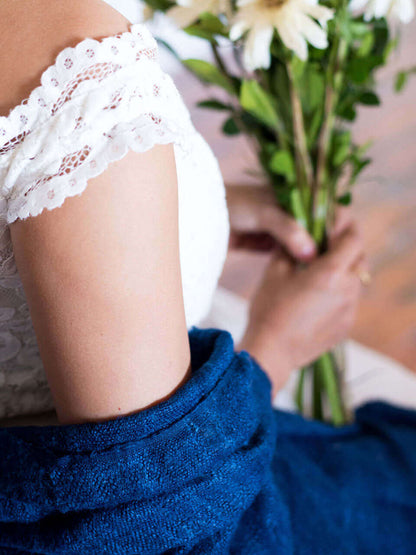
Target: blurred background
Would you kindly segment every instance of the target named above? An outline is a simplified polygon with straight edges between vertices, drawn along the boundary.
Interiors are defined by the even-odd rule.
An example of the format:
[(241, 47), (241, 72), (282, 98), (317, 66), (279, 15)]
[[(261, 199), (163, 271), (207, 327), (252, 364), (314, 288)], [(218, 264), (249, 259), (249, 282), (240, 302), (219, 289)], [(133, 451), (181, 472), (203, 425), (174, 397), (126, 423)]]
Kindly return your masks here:
[[(378, 73), (378, 90), (382, 103), (380, 107), (361, 107), (358, 118), (352, 129), (358, 143), (375, 140), (368, 153), (374, 162), (364, 170), (354, 190), (354, 211), (362, 227), (373, 277), (371, 285), (363, 290), (363, 297), (352, 334), (352, 338), (395, 359), (416, 372), (416, 78), (410, 79), (403, 92), (396, 94), (393, 89), (396, 71), (415, 65), (416, 41), (416, 20), (403, 27), (399, 49), (392, 57), (389, 65)], [(224, 136), (221, 131), (224, 116), (214, 111), (196, 108), (196, 102), (213, 96), (222, 97), (216, 88), (201, 85), (164, 47), (160, 45), (161, 65), (171, 74), (191, 113), (194, 124), (211, 146), (218, 159), (226, 183), (249, 184), (259, 182), (245, 173), (246, 169), (255, 168), (255, 160), (244, 138)], [(269, 258), (267, 254), (230, 253), (219, 284), (249, 300), (254, 292)], [(203, 57), (211, 61), (211, 56), (204, 41), (177, 31), (167, 23), (162, 15), (151, 24), (153, 33), (169, 42), (183, 58)]]

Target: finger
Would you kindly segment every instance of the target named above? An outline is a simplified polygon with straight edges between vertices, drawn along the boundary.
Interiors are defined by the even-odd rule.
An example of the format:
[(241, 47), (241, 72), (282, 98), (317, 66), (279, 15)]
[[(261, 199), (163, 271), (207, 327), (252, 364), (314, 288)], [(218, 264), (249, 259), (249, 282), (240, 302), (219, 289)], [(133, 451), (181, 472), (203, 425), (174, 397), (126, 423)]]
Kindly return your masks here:
[(268, 205), (263, 208), (260, 220), (261, 226), (273, 237), (284, 246), (291, 255), (296, 259), (304, 261), (310, 260), (316, 256), (317, 252), (315, 243), (313, 239), (302, 225), (297, 223), (294, 218), (285, 213), (282, 209), (275, 205)]
[(324, 263), (328, 263), (339, 272), (344, 272), (349, 269), (363, 257), (363, 246), (361, 237), (356, 226), (352, 225), (337, 238), (333, 243), (329, 252), (322, 256)]

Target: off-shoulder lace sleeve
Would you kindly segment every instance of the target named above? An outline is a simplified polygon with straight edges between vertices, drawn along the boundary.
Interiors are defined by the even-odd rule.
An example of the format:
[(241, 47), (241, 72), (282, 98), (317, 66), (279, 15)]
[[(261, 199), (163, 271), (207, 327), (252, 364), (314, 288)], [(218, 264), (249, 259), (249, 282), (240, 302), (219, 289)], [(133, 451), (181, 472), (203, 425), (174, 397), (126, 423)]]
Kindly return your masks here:
[(58, 54), (56, 61), (43, 72), (40, 86), (33, 90), (29, 97), (11, 111), (7, 117), (0, 117), (0, 189), (2, 215), (9, 224), (19, 218), (38, 215), (45, 208), (52, 209), (62, 205), (66, 197), (82, 193), (89, 179), (103, 172), (112, 161), (119, 160), (131, 149), (137, 152), (147, 150), (155, 144), (177, 143), (186, 149), (187, 139), (193, 128), (189, 113), (172, 79), (159, 65), (158, 44), (145, 24), (136, 23), (130, 27), (130, 31), (98, 40), (86, 38), (74, 47), (67, 47)]

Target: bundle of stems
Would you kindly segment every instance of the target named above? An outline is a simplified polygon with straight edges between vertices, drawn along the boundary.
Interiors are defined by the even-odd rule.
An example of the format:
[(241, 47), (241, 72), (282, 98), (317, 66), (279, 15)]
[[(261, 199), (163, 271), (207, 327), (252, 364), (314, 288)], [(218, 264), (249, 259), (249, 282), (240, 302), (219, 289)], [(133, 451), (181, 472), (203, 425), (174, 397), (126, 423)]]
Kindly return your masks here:
[[(184, 27), (185, 32), (209, 41), (213, 56), (213, 63), (195, 58), (181, 59), (170, 45), (159, 39), (203, 84), (214, 85), (226, 95), (226, 99), (211, 98), (198, 102), (198, 106), (228, 114), (221, 130), (228, 135), (243, 134), (251, 145), (261, 168), (257, 173), (267, 180), (274, 190), (277, 202), (308, 230), (314, 239), (320, 255), (326, 252), (337, 203), (350, 204), (352, 196), (350, 189), (363, 169), (371, 160), (363, 156), (369, 145), (354, 145), (350, 129), (344, 127), (355, 119), (357, 104), (376, 106), (380, 103), (375, 90), (374, 72), (386, 63), (389, 55), (397, 44), (397, 39), (391, 39), (387, 18), (373, 15), (371, 1), (367, 13), (353, 14), (349, 0), (322, 0), (313, 7), (315, 18), (331, 16), (328, 26), (321, 20), (325, 28), (325, 41), (321, 40), (319, 48), (309, 45), (307, 57), (286, 44), (276, 28), (290, 9), (304, 21), (305, 15), (296, 11), (306, 6), (294, 0), (280, 0), (276, 3), (260, 0), (232, 0), (223, 14), (221, 1), (210, 7), (216, 12), (198, 11), (199, 2), (206, 9), (203, 0), (191, 0), (184, 6), (177, 5), (171, 0), (145, 0), (156, 9), (165, 11), (183, 23), (184, 16), (188, 23)], [(341, 425), (349, 420), (345, 405), (343, 386), (343, 368), (336, 348), (300, 370), (296, 401), (300, 412), (306, 414), (306, 384), (312, 384), (311, 405), (313, 418)], [(250, 8), (245, 15), (250, 21), (246, 24), (256, 29), (267, 13), (274, 26), (269, 49), (270, 59), (247, 63), (246, 50), (252, 48), (258, 54), (252, 39), (231, 32), (234, 18), (249, 2)], [(414, 68), (398, 73), (395, 90), (401, 90)], [(233, 56), (225, 59), (218, 40), (220, 36)], [(229, 63), (236, 61), (239, 73), (230, 70)], [(401, 13), (402, 20), (409, 20), (410, 13)]]
[[(345, 16), (345, 2), (343, 2), (336, 16), (334, 39), (331, 47), (326, 77), (324, 109), (322, 124), (319, 136), (315, 171), (308, 151), (303, 116), (302, 106), (293, 73), (292, 60), (287, 61), (287, 70), (290, 86), (290, 95), (293, 118), (293, 129), (297, 175), (297, 179), (301, 186), (302, 196), (291, 201), (291, 212), (298, 222), (304, 224), (316, 242), (319, 254), (325, 253), (328, 247), (328, 231), (333, 223), (336, 200), (336, 184), (328, 179), (327, 171), (329, 150), (336, 117), (335, 112), (344, 75), (343, 63), (347, 54), (347, 42), (342, 38), (339, 28)], [(295, 399), (299, 411), (304, 414), (304, 401), (306, 377), (309, 372), (312, 379), (312, 418), (324, 421), (324, 402), (326, 398), (333, 425), (344, 425), (348, 418), (343, 395), (341, 374), (345, 369), (339, 367), (339, 361), (334, 352), (328, 352), (321, 355), (316, 361), (301, 369)]]

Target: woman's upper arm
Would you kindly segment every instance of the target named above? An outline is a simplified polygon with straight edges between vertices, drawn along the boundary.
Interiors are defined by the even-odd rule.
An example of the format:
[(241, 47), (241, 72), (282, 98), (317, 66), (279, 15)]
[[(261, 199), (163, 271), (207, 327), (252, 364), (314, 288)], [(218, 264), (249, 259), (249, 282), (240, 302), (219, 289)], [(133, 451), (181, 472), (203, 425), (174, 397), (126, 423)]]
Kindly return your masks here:
[[(80, 194), (69, 196), (57, 205), (48, 208), (47, 203), (33, 212), (37, 191), (23, 188), (10, 196), (21, 211), (26, 206), (17, 203), (29, 194), (31, 211), (26, 218), (17, 217), (9, 224), (16, 263), (25, 291), (41, 355), (60, 421), (64, 423), (103, 419), (133, 412), (160, 400), (172, 393), (185, 378), (190, 369), (190, 356), (182, 293), (179, 250), (177, 177), (173, 143), (166, 142), (140, 152), (130, 150), (120, 159), (109, 164), (104, 171), (90, 178)], [(87, 37), (102, 36), (91, 16), (117, 13), (102, 2), (94, 0), (88, 3), (87, 17), (82, 20), (82, 32)], [(112, 35), (124, 31), (122, 18), (114, 17), (114, 25), (107, 21), (106, 33)], [(55, 177), (55, 192), (59, 198), (62, 180)], [(16, 76), (13, 90), (18, 91), (22, 76)], [(12, 107), (22, 99), (9, 97), (8, 102)], [(56, 54), (51, 47), (48, 65), (54, 61)], [(6, 105), (6, 92), (2, 89), (2, 104)], [(57, 39), (60, 48), (67, 46)], [(87, 21), (92, 28), (86, 32)], [(40, 8), (46, 3), (38, 0)]]

